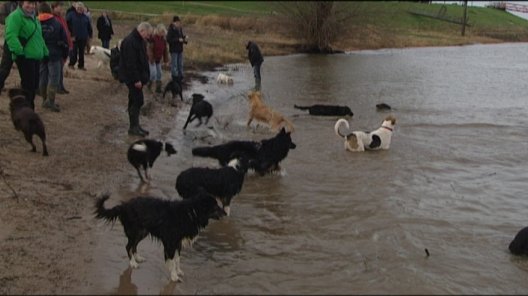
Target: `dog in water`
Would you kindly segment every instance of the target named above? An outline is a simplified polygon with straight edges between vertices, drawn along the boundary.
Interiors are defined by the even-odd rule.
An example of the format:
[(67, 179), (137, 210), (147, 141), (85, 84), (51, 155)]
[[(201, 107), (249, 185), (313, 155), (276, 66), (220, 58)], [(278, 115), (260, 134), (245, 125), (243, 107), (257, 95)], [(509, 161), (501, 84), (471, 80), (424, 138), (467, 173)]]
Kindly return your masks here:
[(233, 82), (233, 78), (228, 75), (223, 73), (219, 73), (216, 79), (216, 82), (219, 84), (223, 84), (232, 85), (234, 81)]
[(213, 109), (211, 104), (204, 100), (204, 96), (200, 94), (192, 94), (192, 105), (187, 119), (184, 125), (183, 129), (185, 130), (188, 124), (195, 119), (200, 120), (196, 127), (200, 126), (202, 123), (202, 118), (204, 117), (206, 118), (205, 122), (206, 126), (208, 122), (213, 113)]
[(376, 104), (376, 107), (377, 111), (390, 111), (392, 109), (391, 106), (385, 103), (378, 103), (380, 104)]
[(248, 96), (250, 103), (250, 107), (249, 118), (247, 124), (248, 128), (254, 119), (256, 120), (270, 125), (271, 129), (276, 132), (282, 127), (285, 126), (288, 128), (289, 132), (293, 132), (294, 128), (292, 123), (287, 119), (279, 113), (273, 110), (269, 107), (265, 105), (262, 99), (260, 91), (253, 91), (248, 94)]
[(36, 147), (33, 141), (33, 135), (37, 135), (40, 139), (42, 144), (43, 156), (49, 156), (46, 144), (46, 138), (45, 127), (39, 115), (34, 112), (27, 98), (29, 95), (24, 89), (11, 89), (7, 92), (10, 99), (10, 112), (12, 121), (16, 130), (22, 132), (27, 142), (31, 144), (32, 148), (31, 151), (36, 153)]
[(389, 149), (392, 135), (396, 120), (394, 116), (387, 116), (383, 121), (380, 128), (374, 131), (369, 132), (355, 131), (345, 135), (340, 133), (339, 129), (341, 125), (345, 125), (347, 129), (350, 129), (348, 121), (344, 119), (340, 119), (335, 123), (334, 129), (337, 136), (342, 137), (345, 139), (344, 145), (346, 150), (353, 151), (357, 151), (361, 152), (365, 150), (378, 150), (380, 149), (385, 150)]
[(518, 232), (515, 237), (509, 245), (509, 249), (512, 254), (517, 255), (528, 255), (528, 227), (525, 227)]
[(182, 84), (181, 80), (178, 79), (180, 78), (175, 78), (168, 82), (165, 87), (164, 90), (162, 98), (164, 99), (166, 94), (170, 91), (172, 95), (172, 99), (175, 99), (176, 95), (179, 95), (182, 102), (183, 100), (182, 88)]
[(209, 219), (218, 220), (226, 215), (225, 211), (218, 205), (217, 200), (200, 188), (193, 198), (181, 201), (166, 200), (150, 197), (139, 197), (135, 198), (109, 209), (104, 208), (104, 204), (110, 195), (103, 196), (96, 201), (95, 210), (96, 218), (112, 222), (119, 219), (123, 227), (128, 240), (126, 251), (129, 258), (129, 263), (132, 268), (139, 268), (139, 262), (146, 260), (138, 254), (137, 249), (139, 242), (149, 235), (160, 240), (163, 244), (165, 261), (170, 273), (171, 281), (179, 281), (183, 273), (180, 267), (180, 254), (184, 243), (192, 244), (201, 230), (207, 226)]
[[(151, 179), (148, 169), (153, 167), (155, 161), (160, 154), (163, 150), (167, 152), (167, 156), (178, 153), (177, 152), (172, 145), (171, 143), (165, 142), (148, 139), (144, 139), (133, 142), (129, 147), (127, 153), (127, 158), (130, 164), (136, 169), (139, 176), (142, 182), (149, 183)], [(143, 177), (140, 171), (141, 166), (144, 169), (145, 179)]]
[(265, 139), (260, 142), (260, 146), (255, 157), (249, 161), (249, 167), (261, 175), (281, 170), (280, 169), (279, 163), (286, 158), (290, 150), (296, 148), (296, 144), (292, 142), (291, 132), (287, 132), (285, 128), (282, 128), (277, 135), (269, 139)]
[(242, 141), (234, 140), (226, 143), (213, 146), (208, 146), (196, 147), (192, 149), (192, 156), (207, 157), (217, 159), (221, 167), (222, 166), (226, 166), (230, 160), (234, 158), (235, 155), (243, 155), (249, 159), (255, 159), (258, 151), (261, 146), (260, 142), (252, 141)]
[(230, 204), (233, 197), (241, 191), (245, 175), (248, 169), (248, 162), (244, 157), (235, 158), (229, 162), (228, 166), (220, 168), (211, 168), (193, 167), (183, 171), (177, 177), (175, 186), (178, 193), (183, 199), (191, 198), (197, 194), (197, 190), (201, 188), (205, 189), (208, 193), (217, 198), (221, 201), (225, 212), (229, 217), (230, 211)]
[(109, 49), (104, 48), (100, 46), (91, 46), (90, 49), (89, 53), (93, 55), (98, 61), (97, 68), (100, 68), (102, 64), (109, 65), (110, 61), (111, 54), (111, 50)]
[(353, 112), (351, 110), (348, 106), (326, 105), (320, 104), (315, 104), (317, 105), (306, 106), (302, 106), (294, 105), (294, 108), (302, 110), (308, 110), (310, 115), (325, 116), (353, 116)]

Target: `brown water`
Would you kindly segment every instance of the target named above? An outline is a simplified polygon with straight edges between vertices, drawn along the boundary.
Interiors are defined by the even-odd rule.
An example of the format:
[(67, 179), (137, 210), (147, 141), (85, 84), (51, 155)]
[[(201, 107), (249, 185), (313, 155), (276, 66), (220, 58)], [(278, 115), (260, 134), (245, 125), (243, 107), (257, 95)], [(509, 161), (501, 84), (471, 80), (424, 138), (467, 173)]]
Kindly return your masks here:
[[(510, 255), (506, 247), (518, 230), (528, 224), (527, 172), (528, 168), (528, 82), (528, 44), (504, 44), (459, 47), (361, 51), (344, 55), (322, 56), (301, 55), (266, 58), (263, 67), (263, 91), (267, 103), (293, 120), (296, 130), (292, 138), (297, 146), (283, 163), (282, 173), (263, 177), (248, 174), (241, 194), (232, 201), (231, 217), (210, 224), (191, 249), (182, 251), (183, 283), (170, 283), (161, 244), (146, 239), (138, 247), (146, 260), (138, 270), (129, 270), (125, 249), (126, 240), (119, 222), (113, 229), (101, 223), (98, 243), (94, 249), (93, 273), (88, 279), (84, 293), (171, 294), (417, 294), (526, 294), (528, 290), (528, 260)], [(156, 164), (151, 194), (168, 198), (178, 198), (174, 186), (177, 173), (191, 166), (216, 166), (213, 160), (191, 157), (191, 147), (235, 139), (260, 139), (274, 136), (264, 128), (245, 129), (248, 105), (243, 95), (253, 83), (249, 65), (238, 65), (238, 71), (232, 71), (236, 85), (220, 87), (213, 80), (205, 85), (196, 85), (192, 92), (203, 92), (216, 108), (211, 129), (190, 127), (184, 136), (181, 130), (189, 108), (184, 108), (173, 131), (169, 135), (180, 153), (170, 158), (160, 157)], [(334, 103), (350, 106), (354, 113), (351, 123), (352, 129), (369, 130), (377, 128), (386, 113), (376, 113), (375, 104), (382, 102), (391, 105), (398, 120), (390, 151), (358, 153), (344, 152), (342, 140), (333, 134), (334, 118), (312, 117), (292, 108), (294, 104)], [(131, 190), (137, 186), (138, 178), (131, 168)], [(205, 73), (213, 79), (217, 73)]]

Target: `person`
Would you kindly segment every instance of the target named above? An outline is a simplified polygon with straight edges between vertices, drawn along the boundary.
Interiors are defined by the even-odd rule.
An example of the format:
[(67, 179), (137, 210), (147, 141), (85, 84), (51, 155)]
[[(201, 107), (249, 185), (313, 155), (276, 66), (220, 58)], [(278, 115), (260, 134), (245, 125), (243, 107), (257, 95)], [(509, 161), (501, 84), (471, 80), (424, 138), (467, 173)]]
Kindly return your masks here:
[(48, 50), (42, 35), (42, 29), (40, 23), (36, 18), (36, 1), (22, 1), (19, 7), (9, 15), (6, 22), (5, 37), (13, 59), (17, 66), (21, 80), (21, 88), (28, 92), (27, 98), (32, 109), (34, 110), (34, 102), (36, 90), (39, 80), (39, 61), (48, 57)]
[(111, 37), (114, 33), (111, 20), (107, 13), (107, 11), (103, 11), (101, 16), (97, 19), (97, 22), (96, 26), (98, 31), (98, 37), (101, 41), (103, 49), (104, 48), (109, 49)]
[(188, 43), (188, 38), (183, 32), (181, 22), (179, 16), (174, 16), (173, 21), (169, 27), (167, 35), (167, 41), (169, 45), (169, 49), (171, 61), (171, 75), (173, 80), (181, 83), (183, 80), (183, 45)]
[(155, 93), (161, 93), (162, 84), (161, 77), (162, 79), (161, 59), (166, 64), (168, 61), (168, 56), (167, 43), (165, 39), (167, 32), (166, 28), (163, 24), (159, 24), (154, 30), (153, 35), (149, 41), (148, 47), (148, 51), (150, 74), (150, 80), (147, 86), (150, 91), (153, 81), (155, 81), (156, 85)]
[[(4, 89), (5, 81), (9, 75), (13, 64), (13, 62), (9, 48), (5, 39), (4, 41), (2, 57), (0, 63), (0, 93)], [(14, 12), (18, 6), (18, 1), (9, 1), (2, 4), (4, 5), (3, 10), (4, 8), (3, 16), (1, 17), (5, 17), (3, 21), (4, 25), (10, 13)]]
[(75, 64), (78, 62), (78, 69), (82, 70), (86, 70), (84, 66), (84, 56), (86, 44), (88, 39), (92, 37), (92, 28), (91, 23), (87, 16), (84, 13), (84, 4), (81, 2), (77, 2), (75, 7), (75, 11), (70, 11), (66, 16), (66, 18), (69, 30), (70, 30), (73, 42), (73, 48), (70, 54), (69, 68), (74, 69)]
[(128, 110), (130, 126), (128, 132), (129, 135), (140, 136), (144, 136), (150, 133), (139, 125), (139, 118), (140, 110), (144, 102), (143, 87), (149, 80), (150, 75), (149, 70), (149, 66), (147, 54), (146, 43), (152, 32), (152, 26), (147, 22), (141, 22), (134, 30), (122, 40), (120, 50), (119, 71), (119, 80), (125, 83), (128, 89)]
[[(85, 55), (91, 54), (90, 53), (91, 41), (92, 37), (91, 35), (90, 35), (86, 42), (85, 49)], [(84, 6), (83, 13), (88, 17), (90, 24), (91, 27), (92, 19), (91, 12), (87, 6), (85, 4)]]
[[(56, 19), (61, 25), (66, 34), (67, 38), (68, 50), (68, 54), (73, 48), (73, 42), (66, 21), (62, 15), (63, 3), (62, 1), (55, 1), (51, 3), (52, 13)], [(64, 85), (64, 66), (67, 60), (67, 56), (61, 60), (60, 66), (59, 79), (59, 83), (57, 91), (57, 94), (68, 94), (69, 92)]]
[(39, 82), (39, 92), (43, 99), (44, 100), (42, 106), (58, 113), (60, 110), (59, 106), (55, 103), (55, 97), (59, 84), (62, 59), (67, 57), (69, 49), (66, 33), (60, 22), (53, 16), (50, 5), (43, 1), (39, 6), (39, 13), (38, 18), (41, 23), (43, 37), (49, 52), (48, 58), (43, 60), (40, 65)]
[(246, 49), (248, 52), (248, 58), (253, 69), (255, 80), (255, 90), (260, 90), (261, 88), (261, 74), (260, 72), (261, 66), (263, 62), (263, 57), (261, 53), (260, 49), (256, 43), (252, 41), (247, 41), (246, 45)]

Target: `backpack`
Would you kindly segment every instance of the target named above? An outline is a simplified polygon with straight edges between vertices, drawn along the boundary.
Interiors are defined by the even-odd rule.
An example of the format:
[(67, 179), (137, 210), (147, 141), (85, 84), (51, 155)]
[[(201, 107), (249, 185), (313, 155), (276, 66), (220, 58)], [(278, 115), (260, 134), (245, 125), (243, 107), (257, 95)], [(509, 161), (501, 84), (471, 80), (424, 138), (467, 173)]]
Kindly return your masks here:
[(120, 57), (120, 51), (118, 46), (115, 47), (111, 49), (110, 60), (110, 67), (111, 73), (114, 79), (119, 80), (118, 74)]

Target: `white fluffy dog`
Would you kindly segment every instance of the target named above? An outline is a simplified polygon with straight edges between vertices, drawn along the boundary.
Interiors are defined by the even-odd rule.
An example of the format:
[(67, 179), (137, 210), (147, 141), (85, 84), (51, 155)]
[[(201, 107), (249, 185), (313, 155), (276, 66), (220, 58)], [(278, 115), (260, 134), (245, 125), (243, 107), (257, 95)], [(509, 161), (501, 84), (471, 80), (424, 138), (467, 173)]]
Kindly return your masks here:
[(395, 117), (388, 115), (381, 124), (381, 127), (374, 131), (369, 132), (357, 131), (353, 131), (346, 135), (341, 134), (339, 130), (340, 126), (344, 124), (348, 130), (350, 129), (348, 121), (344, 119), (340, 119), (335, 123), (334, 129), (337, 136), (343, 137), (345, 141), (344, 144), (345, 150), (361, 152), (365, 150), (386, 150), (390, 148), (391, 138), (396, 121)]
[(218, 84), (228, 84), (230, 85), (234, 83), (233, 78), (228, 75), (223, 73), (219, 73), (216, 80)]
[(100, 68), (103, 63), (106, 65), (109, 64), (111, 52), (110, 49), (107, 49), (100, 46), (91, 46), (89, 53), (94, 55), (98, 62), (97, 68)]

